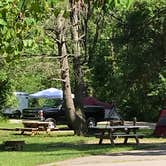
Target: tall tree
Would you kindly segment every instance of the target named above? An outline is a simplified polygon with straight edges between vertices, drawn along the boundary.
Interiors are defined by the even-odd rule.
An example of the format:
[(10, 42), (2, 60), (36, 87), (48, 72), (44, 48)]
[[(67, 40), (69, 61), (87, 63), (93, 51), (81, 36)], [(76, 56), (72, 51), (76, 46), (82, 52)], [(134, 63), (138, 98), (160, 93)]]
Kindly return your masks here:
[(85, 84), (84, 84), (82, 68), (81, 63), (81, 47), (80, 42), (82, 39), (81, 35), (82, 37), (84, 35), (80, 28), (81, 24), (81, 12), (83, 8), (83, 4), (84, 5), (82, 0), (69, 0), (70, 4), (70, 13), (71, 29), (73, 44), (72, 52), (74, 56), (73, 57), (73, 64), (74, 72), (75, 82), (75, 86), (76, 104), (79, 104), (77, 105), (81, 106), (81, 102), (80, 102), (85, 95)]

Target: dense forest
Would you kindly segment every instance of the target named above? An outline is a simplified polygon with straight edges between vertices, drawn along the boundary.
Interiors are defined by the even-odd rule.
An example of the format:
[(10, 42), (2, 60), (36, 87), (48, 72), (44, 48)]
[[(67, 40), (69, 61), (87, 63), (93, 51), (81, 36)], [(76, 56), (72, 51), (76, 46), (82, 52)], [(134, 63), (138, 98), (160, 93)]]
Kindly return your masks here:
[[(68, 58), (71, 90), (74, 94), (85, 93), (106, 102), (115, 102), (123, 118), (129, 120), (136, 115), (138, 120), (147, 121), (156, 121), (160, 111), (166, 102), (166, 4), (165, 0), (91, 0), (74, 0), (36, 0), (32, 1), (26, 0), (1, 0), (0, 3), (0, 96), (0, 109), (14, 104), (15, 101), (12, 96), (12, 92), (17, 91), (22, 91), (30, 93), (50, 87), (62, 88), (62, 64), (59, 49), (65, 41), (66, 45), (66, 53)], [(60, 28), (62, 16), (64, 20), (63, 28)], [(74, 22), (72, 18), (78, 18)], [(76, 11), (77, 17), (73, 16)], [(61, 43), (62, 36), (64, 40)], [(78, 32), (78, 36), (74, 35)], [(71, 9), (74, 9), (72, 14)]]

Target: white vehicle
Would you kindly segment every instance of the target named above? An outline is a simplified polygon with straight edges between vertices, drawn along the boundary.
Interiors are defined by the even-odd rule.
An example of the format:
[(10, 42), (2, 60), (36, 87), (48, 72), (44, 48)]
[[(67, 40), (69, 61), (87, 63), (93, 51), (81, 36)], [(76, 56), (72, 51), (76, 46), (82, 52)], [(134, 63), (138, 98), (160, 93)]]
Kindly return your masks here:
[(18, 101), (18, 105), (17, 110), (19, 110), (22, 114), (22, 110), (26, 108), (28, 108), (29, 98), (29, 94), (25, 92), (14, 92), (14, 93), (16, 96)]
[(18, 103), (16, 108), (6, 108), (3, 112), (4, 115), (10, 118), (20, 118), (22, 114), (22, 110), (26, 108), (28, 108), (29, 98), (29, 94), (24, 92), (14, 92), (15, 97), (16, 96)]

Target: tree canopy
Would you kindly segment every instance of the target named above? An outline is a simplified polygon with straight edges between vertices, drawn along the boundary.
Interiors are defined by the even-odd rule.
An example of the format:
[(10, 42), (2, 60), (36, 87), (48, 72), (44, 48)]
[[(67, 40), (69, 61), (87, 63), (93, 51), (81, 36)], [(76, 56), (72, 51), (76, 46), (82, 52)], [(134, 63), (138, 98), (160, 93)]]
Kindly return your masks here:
[[(67, 50), (70, 72), (70, 78), (71, 88), (73, 92), (79, 89), (76, 81), (75, 68), (76, 62), (79, 62), (81, 81), (84, 85), (88, 94), (96, 97), (101, 100), (109, 102), (116, 101), (122, 115), (126, 119), (131, 119), (134, 115), (140, 120), (155, 121), (165, 101), (166, 85), (166, 5), (164, 0), (137, 0), (99, 0), (94, 0), (90, 1), (82, 0), (73, 1), (63, 0), (64, 1), (52, 0), (31, 1), (25, 0), (1, 0), (0, 5), (0, 33), (1, 37), (0, 42), (0, 108), (4, 107), (11, 104), (10, 94), (14, 91), (25, 91), (30, 93), (44, 88), (55, 87), (61, 87), (61, 82), (57, 81), (61, 76), (60, 66), (58, 58), (58, 51), (57, 40), (51, 31), (52, 25), (57, 23), (55, 17), (63, 11), (63, 17), (68, 20), (65, 33), (65, 39)], [(80, 50), (79, 61), (75, 61), (75, 53), (73, 50), (75, 42), (71, 34), (71, 29), (70, 16), (71, 9), (69, 5), (69, 1), (77, 4), (78, 16), (78, 39)]]

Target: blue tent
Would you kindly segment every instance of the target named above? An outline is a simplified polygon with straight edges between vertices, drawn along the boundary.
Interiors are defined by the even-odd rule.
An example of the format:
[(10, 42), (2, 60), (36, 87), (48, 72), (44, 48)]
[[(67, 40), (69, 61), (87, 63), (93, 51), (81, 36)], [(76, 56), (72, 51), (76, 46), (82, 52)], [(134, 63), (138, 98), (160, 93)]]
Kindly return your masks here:
[(34, 98), (52, 98), (63, 99), (63, 91), (59, 89), (53, 88), (48, 88), (50, 89), (43, 90), (29, 95), (29, 97)]

